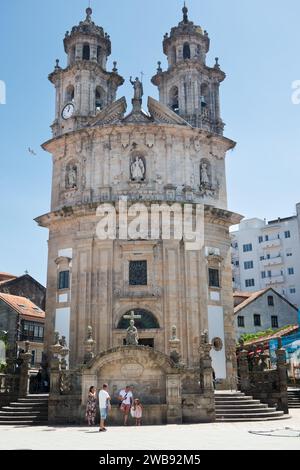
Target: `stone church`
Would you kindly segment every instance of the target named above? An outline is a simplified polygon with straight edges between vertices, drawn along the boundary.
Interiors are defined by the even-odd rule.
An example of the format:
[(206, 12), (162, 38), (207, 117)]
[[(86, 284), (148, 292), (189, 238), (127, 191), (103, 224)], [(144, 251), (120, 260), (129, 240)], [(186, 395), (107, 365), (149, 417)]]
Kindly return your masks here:
[[(106, 381), (114, 400), (123, 385), (130, 384), (145, 405), (145, 419), (147, 423), (197, 422), (214, 420), (214, 395), (211, 380), (213, 366), (220, 387), (224, 389), (234, 386), (236, 374), (234, 322), (229, 227), (240, 222), (241, 217), (227, 209), (225, 161), (227, 151), (235, 148), (235, 142), (223, 136), (224, 125), (220, 111), (219, 87), (225, 76), (217, 60), (212, 67), (205, 63), (210, 44), (208, 33), (188, 19), (188, 9), (184, 6), (182, 20), (163, 37), (163, 51), (168, 60), (165, 71), (160, 61), (152, 82), (159, 90), (159, 100), (148, 97), (148, 111), (143, 110), (143, 87), (140, 79), (131, 80), (134, 96), (128, 112), (126, 98), (117, 99), (117, 92), (124, 82), (115, 62), (112, 71), (107, 70), (107, 60), (111, 53), (111, 37), (93, 22), (91, 8), (86, 9), (86, 18), (65, 35), (64, 46), (68, 61), (64, 69), (57, 63), (49, 78), (56, 91), (56, 107), (52, 138), (42, 146), (53, 157), (53, 169), (51, 212), (36, 219), (39, 225), (49, 230), (49, 240), (45, 352), (51, 366), (50, 421), (65, 422), (72, 416), (76, 422), (83, 419), (88, 388), (92, 385), (99, 387)], [(144, 234), (137, 239), (126, 238), (102, 239), (97, 236), (98, 208), (105, 203), (117, 207), (120, 200), (127, 202), (129, 208), (137, 203), (149, 207), (156, 204), (202, 207), (204, 215), (204, 245), (198, 250), (188, 250), (184, 239), (154, 239)], [(126, 345), (126, 333), (130, 317), (134, 318), (140, 345)], [(56, 331), (65, 338), (70, 353), (61, 368), (58, 341), (54, 340)], [(118, 411), (113, 409), (113, 421), (118, 422)]]

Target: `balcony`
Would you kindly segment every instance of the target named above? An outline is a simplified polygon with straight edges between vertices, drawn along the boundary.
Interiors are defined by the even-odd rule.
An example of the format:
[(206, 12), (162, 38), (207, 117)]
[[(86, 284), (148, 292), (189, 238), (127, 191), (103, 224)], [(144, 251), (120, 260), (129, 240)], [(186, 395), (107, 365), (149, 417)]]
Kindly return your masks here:
[(275, 239), (266, 241), (261, 244), (262, 249), (277, 248), (281, 246), (281, 240), (277, 238)]
[(271, 267), (276, 265), (280, 265), (283, 264), (283, 258), (281, 256), (277, 256), (277, 257), (262, 260), (261, 262), (264, 267)]
[(285, 281), (283, 274), (278, 276), (273, 276), (269, 278), (266, 278), (265, 281), (266, 286), (270, 286), (284, 283)]
[(27, 341), (35, 343), (43, 343), (44, 341), (44, 337), (41, 337), (24, 334), (21, 334), (19, 340), (20, 341)]

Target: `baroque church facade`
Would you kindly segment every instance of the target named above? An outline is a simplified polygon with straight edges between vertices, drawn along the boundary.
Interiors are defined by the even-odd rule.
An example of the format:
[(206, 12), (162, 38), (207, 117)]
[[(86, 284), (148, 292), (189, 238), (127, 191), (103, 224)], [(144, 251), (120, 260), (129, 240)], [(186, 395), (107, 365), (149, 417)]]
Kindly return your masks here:
[[(114, 63), (112, 71), (107, 71), (107, 60), (111, 53), (111, 38), (106, 32), (92, 21), (92, 9), (87, 9), (85, 20), (65, 34), (64, 45), (68, 60), (67, 68), (61, 68), (58, 61), (49, 78), (56, 90), (56, 107), (52, 138), (42, 147), (53, 156), (53, 169), (51, 212), (38, 218), (38, 224), (49, 229), (49, 244), (45, 344), (45, 352), (50, 363), (53, 352), (55, 331), (65, 337), (69, 350), (68, 365), (63, 372), (66, 386), (62, 386), (62, 371), (51, 366), (52, 381), (49, 406), (53, 413), (53, 420), (65, 421), (57, 405), (69, 394), (68, 404), (72, 409), (71, 414), (83, 416), (88, 387), (108, 382), (113, 397), (126, 382), (132, 384), (137, 393), (152, 410), (149, 415), (158, 422), (206, 421), (213, 419), (213, 393), (209, 377), (210, 372), (209, 355), (221, 388), (232, 387), (236, 378), (235, 341), (229, 228), (241, 220), (240, 216), (229, 211), (227, 207), (225, 160), (227, 151), (235, 147), (235, 142), (223, 136), (224, 124), (221, 118), (219, 88), (225, 76), (217, 60), (212, 68), (205, 63), (210, 44), (208, 33), (188, 19), (188, 10), (184, 6), (182, 20), (163, 38), (163, 49), (168, 61), (167, 69), (163, 71), (160, 61), (152, 82), (159, 90), (159, 100), (148, 97), (148, 112), (142, 109), (143, 88), (139, 79), (131, 80), (134, 90), (131, 111), (127, 113), (126, 98), (117, 99), (118, 88), (125, 82)], [(129, 208), (138, 203), (150, 208), (151, 204), (202, 206), (204, 215), (204, 246), (198, 250), (188, 250), (184, 240), (152, 238), (144, 235), (137, 239), (100, 239), (97, 235), (97, 210), (101, 204), (111, 204), (117, 208), (120, 200), (127, 202)], [(139, 336), (139, 346), (126, 346), (126, 331), (133, 311)], [(72, 371), (73, 377), (66, 379), (67, 371)], [(70, 384), (76, 375), (76, 386)]]

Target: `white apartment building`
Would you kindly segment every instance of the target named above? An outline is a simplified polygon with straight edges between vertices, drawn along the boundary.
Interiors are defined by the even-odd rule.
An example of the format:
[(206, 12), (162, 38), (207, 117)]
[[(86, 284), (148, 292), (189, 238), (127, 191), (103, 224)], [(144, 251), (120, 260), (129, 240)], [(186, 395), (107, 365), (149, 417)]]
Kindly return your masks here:
[(238, 230), (231, 233), (232, 245), (233, 283), (235, 290), (255, 292), (266, 288), (271, 287), (297, 307), (300, 307), (300, 202), (296, 207), (297, 211), (295, 216), (288, 217), (270, 221), (263, 220), (256, 218), (245, 220), (240, 223)]

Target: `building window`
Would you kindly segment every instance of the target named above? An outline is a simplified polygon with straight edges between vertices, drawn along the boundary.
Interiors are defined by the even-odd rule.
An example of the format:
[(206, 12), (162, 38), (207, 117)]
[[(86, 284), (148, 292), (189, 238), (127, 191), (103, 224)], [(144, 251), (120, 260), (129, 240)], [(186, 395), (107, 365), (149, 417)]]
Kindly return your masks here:
[(25, 321), (22, 323), (21, 332), (21, 336), (20, 340), (23, 341), (28, 341), (26, 340), (37, 342), (43, 342), (44, 338), (44, 326), (38, 323), (37, 323)]
[(254, 326), (259, 327), (261, 326), (261, 315), (255, 314), (254, 317)]
[(264, 261), (265, 257), (264, 259), (264, 256), (260, 256), (260, 261)]
[(132, 286), (145, 286), (148, 284), (147, 275), (147, 261), (130, 261), (129, 264), (129, 285)]
[(271, 318), (271, 322), (272, 328), (278, 328), (278, 316), (272, 316)]
[(246, 270), (253, 269), (254, 265), (253, 261), (246, 261), (248, 262), (244, 262), (244, 269)]
[(290, 257), (294, 255), (290, 252), (289, 252), (285, 255), (288, 257)]
[(292, 287), (294, 288), (290, 288), (290, 292), (291, 294), (295, 294), (296, 292), (296, 288)]
[(274, 297), (272, 296), (268, 296), (268, 306), (274, 306)]
[(263, 241), (263, 236), (259, 236), (258, 241), (259, 239), (259, 243), (262, 243)]
[(249, 252), (253, 251), (253, 247), (251, 243), (249, 244), (247, 244), (243, 245), (243, 252)]
[(264, 271), (262, 272), (261, 273), (261, 278), (264, 279), (266, 278), (266, 272)]
[(268, 278), (271, 278), (272, 276), (272, 271), (268, 271)]
[(171, 88), (170, 93), (170, 106), (175, 113), (178, 114), (179, 112), (179, 94), (178, 87), (175, 86)]
[(288, 274), (290, 275), (294, 275), (294, 268), (292, 267), (293, 268), (288, 268)]
[(218, 288), (220, 287), (220, 278), (219, 271), (220, 270), (216, 269), (209, 268), (209, 287), (213, 287)]
[(69, 271), (63, 271), (59, 273), (58, 289), (61, 290), (65, 289), (69, 289), (69, 281), (70, 275)]
[(253, 287), (255, 286), (255, 280), (253, 279), (249, 279), (245, 281), (245, 284), (246, 288)]
[(84, 45), (83, 48), (83, 60), (90, 60), (90, 46), (88, 45)]
[(291, 234), (290, 231), (285, 231), (285, 233), (284, 234), (286, 239), (291, 238)]
[(245, 321), (244, 316), (238, 316), (238, 327), (243, 328), (245, 327)]
[(33, 366), (35, 364), (35, 360), (36, 352), (37, 351), (33, 350), (31, 352), (31, 365)]
[(183, 52), (183, 56), (184, 60), (192, 58), (191, 57), (190, 46), (187, 42), (185, 45), (184, 43)]
[(266, 235), (265, 237), (265, 241), (269, 241), (269, 235)]

